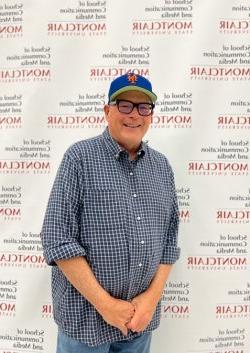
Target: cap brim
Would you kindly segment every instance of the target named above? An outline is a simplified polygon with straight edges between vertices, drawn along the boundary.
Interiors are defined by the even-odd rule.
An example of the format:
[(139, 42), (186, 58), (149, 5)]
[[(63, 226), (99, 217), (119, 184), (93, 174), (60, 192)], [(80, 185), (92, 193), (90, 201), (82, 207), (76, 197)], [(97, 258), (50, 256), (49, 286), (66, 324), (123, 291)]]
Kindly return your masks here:
[(139, 91), (145, 93), (154, 103), (157, 99), (157, 96), (152, 92), (140, 87), (136, 86), (127, 86), (120, 89), (115, 92), (110, 96), (109, 101), (113, 101), (117, 96), (124, 92), (131, 91)]

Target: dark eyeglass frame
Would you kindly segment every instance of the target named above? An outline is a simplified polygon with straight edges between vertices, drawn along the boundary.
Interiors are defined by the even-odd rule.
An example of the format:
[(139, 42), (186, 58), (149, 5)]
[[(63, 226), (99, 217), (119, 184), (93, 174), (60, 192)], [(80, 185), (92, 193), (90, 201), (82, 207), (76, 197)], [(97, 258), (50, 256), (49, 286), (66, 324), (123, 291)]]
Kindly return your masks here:
[[(151, 115), (153, 112), (155, 105), (154, 103), (145, 102), (135, 103), (128, 100), (121, 99), (117, 99), (114, 101), (109, 102), (109, 105), (113, 106), (116, 105), (119, 112), (125, 114), (130, 114), (136, 106), (138, 114), (141, 116), (146, 116), (144, 117)], [(122, 102), (126, 102), (131, 103), (131, 111), (127, 112), (121, 111), (120, 108), (120, 103)], [(151, 108), (151, 110), (149, 114), (141, 114), (140, 111), (140, 106), (145, 104), (150, 106)]]

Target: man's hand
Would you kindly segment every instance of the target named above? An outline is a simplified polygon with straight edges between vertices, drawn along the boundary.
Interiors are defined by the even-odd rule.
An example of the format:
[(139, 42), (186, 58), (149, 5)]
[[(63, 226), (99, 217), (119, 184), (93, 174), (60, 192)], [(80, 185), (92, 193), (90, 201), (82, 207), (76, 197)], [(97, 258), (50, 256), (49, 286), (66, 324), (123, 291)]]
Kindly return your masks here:
[(133, 299), (131, 303), (133, 304), (135, 308), (135, 312), (133, 317), (129, 323), (126, 324), (127, 328), (134, 332), (140, 332), (146, 329), (146, 328), (152, 319), (153, 316), (157, 306), (158, 300), (155, 296), (153, 296), (146, 291), (139, 295), (134, 298)]
[(172, 266), (171, 264), (160, 264), (154, 276), (154, 277), (146, 291), (137, 296), (133, 298), (132, 303), (135, 307), (135, 313), (131, 321), (127, 324), (127, 328), (134, 332), (139, 332), (143, 331), (147, 327), (151, 320), (153, 316), (156, 309), (157, 305), (161, 298), (164, 287)]
[(123, 334), (123, 335), (127, 336), (128, 332), (128, 329), (126, 325), (130, 321), (133, 316), (135, 311), (135, 307), (129, 302), (120, 299), (112, 298), (111, 297), (111, 301), (107, 305), (102, 305), (100, 309), (96, 308), (106, 322), (112, 326), (113, 326), (119, 329)]

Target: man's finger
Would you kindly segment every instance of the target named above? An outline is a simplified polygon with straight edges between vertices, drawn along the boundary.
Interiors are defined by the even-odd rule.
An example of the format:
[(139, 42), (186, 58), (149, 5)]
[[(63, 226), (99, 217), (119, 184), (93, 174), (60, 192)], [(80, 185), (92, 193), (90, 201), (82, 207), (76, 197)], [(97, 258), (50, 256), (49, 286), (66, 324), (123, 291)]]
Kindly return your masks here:
[(120, 329), (124, 336), (127, 336), (128, 332), (128, 327), (127, 329), (126, 325), (122, 325), (120, 328)]
[(131, 321), (129, 321), (126, 325), (127, 328), (130, 329), (132, 328), (131, 323)]
[(135, 315), (128, 324), (127, 322), (127, 324), (126, 327), (132, 331), (135, 332), (136, 330), (136, 328), (138, 324), (137, 320), (135, 319)]

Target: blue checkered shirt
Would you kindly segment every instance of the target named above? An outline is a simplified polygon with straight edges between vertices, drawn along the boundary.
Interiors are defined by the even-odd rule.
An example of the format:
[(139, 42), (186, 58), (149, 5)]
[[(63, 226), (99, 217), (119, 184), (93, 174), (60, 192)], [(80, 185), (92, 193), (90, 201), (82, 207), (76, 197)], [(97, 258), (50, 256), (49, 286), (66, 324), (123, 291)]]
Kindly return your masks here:
[[(135, 160), (130, 160), (127, 152), (118, 145), (106, 129), (102, 135), (79, 142), (71, 146), (66, 152), (57, 173), (48, 204), (42, 231), (42, 238), (45, 259), (52, 268), (52, 293), (55, 322), (68, 336), (92, 346), (133, 338), (139, 334), (130, 331), (126, 338), (118, 329), (107, 324), (95, 309), (70, 283), (56, 265), (55, 260), (81, 256), (86, 258), (100, 284), (115, 298), (130, 300), (147, 289), (160, 264), (172, 264), (179, 258), (180, 250), (177, 246), (178, 211), (173, 174), (172, 170), (165, 156), (151, 148), (143, 141)], [(152, 319), (145, 331), (151, 331), (158, 327), (160, 320), (160, 302)]]

